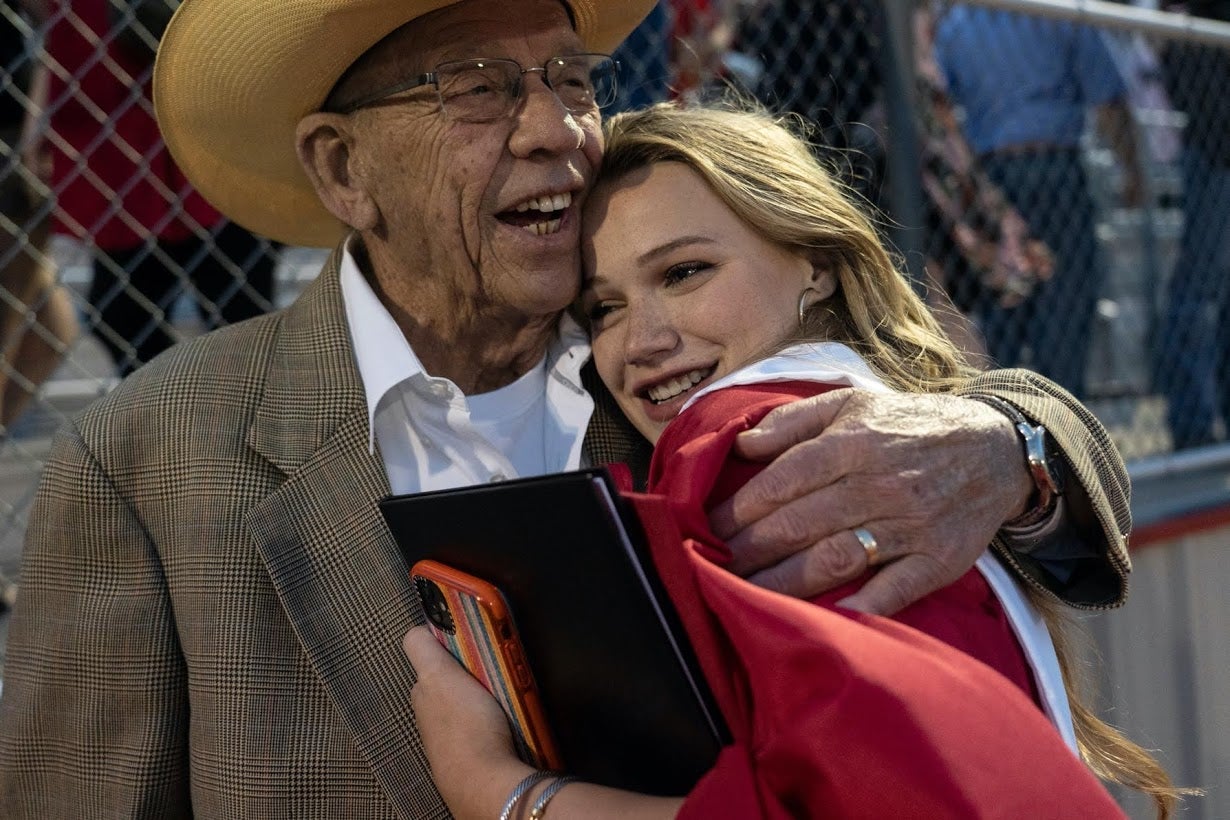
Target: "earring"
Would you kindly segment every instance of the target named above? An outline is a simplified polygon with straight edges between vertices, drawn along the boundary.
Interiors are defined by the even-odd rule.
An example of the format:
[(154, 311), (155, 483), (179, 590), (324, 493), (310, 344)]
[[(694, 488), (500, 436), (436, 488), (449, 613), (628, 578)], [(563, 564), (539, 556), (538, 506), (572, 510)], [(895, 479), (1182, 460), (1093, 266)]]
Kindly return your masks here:
[(799, 297), (797, 306), (798, 324), (800, 330), (804, 330), (806, 322), (806, 311), (809, 306), (806, 304), (807, 294), (810, 292), (819, 292), (810, 286), (803, 289)]

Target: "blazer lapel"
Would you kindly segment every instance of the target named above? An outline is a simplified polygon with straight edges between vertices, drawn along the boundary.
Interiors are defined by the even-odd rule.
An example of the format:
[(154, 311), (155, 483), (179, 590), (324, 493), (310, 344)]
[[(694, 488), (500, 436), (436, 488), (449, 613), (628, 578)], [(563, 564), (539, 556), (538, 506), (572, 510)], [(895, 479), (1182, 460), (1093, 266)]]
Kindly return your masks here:
[(370, 453), (367, 409), (346, 326), (335, 252), (319, 278), (287, 312), (260, 409), (250, 434), (251, 445), (286, 474), (286, 482), (249, 512), (247, 521), (291, 625), (337, 710), (390, 799), (406, 817), (423, 813), (422, 799), (433, 792), (417, 746), (409, 695), (415, 676), (400, 650), (401, 636), (421, 618), (403, 560), (375, 504), (390, 491), (379, 456)]
[(584, 450), (591, 464), (600, 465), (616, 462), (626, 464), (631, 472), (636, 488), (643, 489), (647, 480), (652, 452), (652, 446), (627, 420), (618, 407), (613, 397), (602, 382), (592, 359), (581, 369), (582, 384), (594, 399), (595, 407), (584, 441)]

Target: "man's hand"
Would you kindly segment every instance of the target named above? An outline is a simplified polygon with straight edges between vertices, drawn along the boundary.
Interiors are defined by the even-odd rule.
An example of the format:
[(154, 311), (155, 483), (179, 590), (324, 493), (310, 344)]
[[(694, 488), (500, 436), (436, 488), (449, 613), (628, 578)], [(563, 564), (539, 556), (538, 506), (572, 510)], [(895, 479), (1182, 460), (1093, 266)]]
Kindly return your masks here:
[(860, 576), (868, 568), (868, 554), (853, 530), (863, 528), (875, 537), (881, 569), (861, 590), (841, 603), (852, 609), (889, 615), (952, 581), (970, 568), (1004, 522), (1024, 512), (1033, 488), (1013, 426), (1006, 417), (980, 402), (947, 395), (881, 394), (847, 388), (778, 407), (755, 428), (740, 435), (735, 450), (747, 459), (774, 461), (711, 515), (714, 532), (727, 540), (735, 556), (733, 569), (763, 587), (805, 598)]

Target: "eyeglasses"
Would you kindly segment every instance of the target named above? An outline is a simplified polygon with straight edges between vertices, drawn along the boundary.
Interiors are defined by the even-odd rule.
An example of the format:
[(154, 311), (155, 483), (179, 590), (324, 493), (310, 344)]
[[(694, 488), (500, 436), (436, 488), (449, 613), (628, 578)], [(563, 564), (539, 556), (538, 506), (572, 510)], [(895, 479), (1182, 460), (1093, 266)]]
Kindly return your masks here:
[(336, 109), (335, 113), (348, 114), (381, 101), (393, 95), (426, 85), (435, 85), (442, 110), (448, 118), (465, 122), (484, 122), (500, 119), (512, 113), (521, 99), (523, 75), (541, 71), (545, 83), (569, 111), (580, 114), (590, 113), (614, 101), (617, 89), (616, 76), (620, 65), (608, 55), (587, 53), (549, 58), (542, 67), (523, 68), (512, 59), (474, 59), (441, 63), (433, 71), (382, 89)]

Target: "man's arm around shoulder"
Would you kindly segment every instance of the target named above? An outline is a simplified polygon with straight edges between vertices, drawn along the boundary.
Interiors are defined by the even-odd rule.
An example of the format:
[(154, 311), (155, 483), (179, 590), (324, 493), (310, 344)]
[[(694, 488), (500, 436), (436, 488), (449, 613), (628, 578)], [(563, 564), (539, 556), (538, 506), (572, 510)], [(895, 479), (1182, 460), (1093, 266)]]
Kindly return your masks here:
[(1129, 476), (1119, 453), (1102, 424), (1073, 396), (1054, 383), (1028, 370), (1013, 369), (988, 371), (971, 380), (957, 394), (994, 396), (1011, 404), (1032, 422), (1045, 428), (1064, 474), (1060, 519), (1033, 532), (1008, 527), (1000, 531), (1001, 553), (1031, 583), (1076, 607), (1092, 609), (1115, 607), (1124, 602), (1130, 565), (1127, 546), (1131, 525)]

